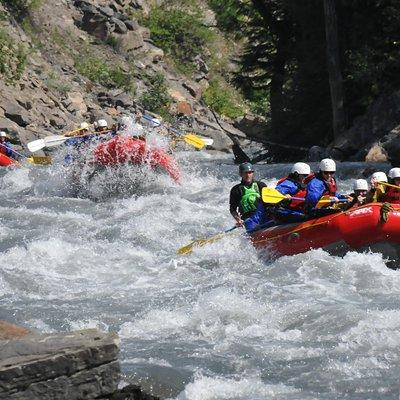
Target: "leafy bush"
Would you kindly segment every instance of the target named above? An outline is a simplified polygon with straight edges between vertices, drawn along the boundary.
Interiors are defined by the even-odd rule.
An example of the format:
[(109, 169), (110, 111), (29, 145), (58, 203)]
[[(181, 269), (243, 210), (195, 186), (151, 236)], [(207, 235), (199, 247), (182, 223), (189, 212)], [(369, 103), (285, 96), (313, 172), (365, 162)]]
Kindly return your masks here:
[(244, 114), (245, 110), (244, 106), (240, 105), (238, 100), (234, 100), (239, 96), (233, 89), (227, 86), (225, 88), (222, 83), (216, 79), (215, 79), (210, 82), (209, 88), (204, 92), (203, 98), (207, 105), (212, 109), (218, 113), (227, 117), (232, 118), (236, 118)]
[(25, 69), (27, 61), (27, 52), (23, 46), (19, 44), (13, 39), (9, 36), (7, 32), (0, 30), (0, 73), (8, 83), (14, 83), (20, 79)]
[(197, 54), (201, 54), (204, 46), (210, 38), (212, 34), (210, 30), (202, 25), (199, 15), (187, 12), (186, 10), (173, 8), (158, 7), (153, 9), (147, 18), (142, 21), (150, 30), (152, 39), (156, 45), (164, 50), (166, 54), (172, 56), (177, 62), (186, 63), (191, 62)]
[(99, 58), (88, 55), (83, 55), (75, 60), (75, 66), (78, 72), (94, 82), (107, 87), (118, 87), (124, 89), (132, 94), (135, 94), (135, 86), (130, 74), (123, 71), (123, 69), (119, 66), (111, 67), (106, 64), (105, 61)]
[(160, 74), (156, 74), (151, 76), (149, 75), (145, 76), (144, 79), (149, 86), (149, 90), (140, 97), (139, 102), (146, 110), (156, 113), (162, 116), (163, 118), (168, 120), (170, 116), (168, 109), (171, 102), (171, 99), (167, 92), (167, 89), (164, 76)]
[(22, 19), (26, 17), (29, 13), (30, 11), (39, 7), (42, 1), (43, 0), (0, 0), (11, 12), (17, 19)]

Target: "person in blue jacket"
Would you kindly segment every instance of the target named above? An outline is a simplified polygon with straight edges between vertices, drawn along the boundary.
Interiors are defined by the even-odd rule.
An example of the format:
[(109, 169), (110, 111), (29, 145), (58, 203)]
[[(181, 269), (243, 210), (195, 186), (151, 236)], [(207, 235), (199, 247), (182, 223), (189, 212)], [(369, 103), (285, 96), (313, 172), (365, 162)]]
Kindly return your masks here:
[[(327, 158), (322, 160), (319, 165), (319, 172), (311, 179), (307, 185), (307, 190), (305, 200), (305, 210), (309, 215), (311, 217), (316, 217), (330, 214), (341, 211), (340, 209), (336, 209), (331, 206), (334, 204), (340, 202), (341, 199), (347, 199), (348, 197), (337, 192), (337, 186), (334, 176), (336, 172), (336, 164), (334, 160)], [(325, 203), (320, 209), (317, 205), (323, 196), (329, 196), (330, 202)]]
[[(301, 222), (305, 220), (306, 216), (304, 212), (304, 199), (306, 194), (307, 180), (310, 176), (311, 170), (308, 164), (301, 162), (297, 162), (292, 167), (290, 174), (286, 177), (279, 180), (275, 189), (288, 198), (277, 205), (274, 210), (274, 217), (281, 222)], [(294, 197), (298, 199), (291, 199)]]
[(268, 206), (260, 200), (253, 215), (244, 222), (247, 231), (251, 232), (257, 229), (265, 228), (279, 223), (300, 222), (305, 220), (306, 216), (303, 210), (304, 200), (291, 199), (293, 197), (300, 198), (304, 198), (306, 191), (305, 179), (309, 176), (311, 171), (309, 165), (301, 162), (298, 162), (293, 165), (288, 176), (279, 180), (275, 189), (287, 197), (275, 206)]
[(2, 131), (0, 133), (0, 153), (5, 155), (9, 157), (13, 157), (13, 147), (11, 143), (7, 141), (7, 139), (8, 137), (6, 132)]

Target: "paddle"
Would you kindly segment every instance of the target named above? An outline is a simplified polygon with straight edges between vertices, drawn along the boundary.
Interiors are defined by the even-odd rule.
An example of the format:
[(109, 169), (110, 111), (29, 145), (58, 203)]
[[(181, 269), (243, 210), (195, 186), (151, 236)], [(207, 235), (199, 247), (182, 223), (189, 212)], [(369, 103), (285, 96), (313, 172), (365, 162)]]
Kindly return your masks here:
[(388, 182), (385, 182), (381, 181), (383, 182), (379, 182), (377, 183), (385, 186), (392, 187), (398, 189), (400, 189), (400, 186), (395, 185), (387, 183)]
[(89, 135), (93, 135), (93, 133), (88, 134), (84, 135), (70, 135), (88, 128), (80, 128), (75, 130), (68, 132), (64, 135), (53, 135), (27, 143), (28, 150), (33, 153), (42, 149), (45, 147), (54, 147), (58, 146), (62, 144), (67, 140), (71, 138), (88, 136)]
[(23, 158), (27, 158), (26, 156), (16, 151), (15, 150), (8, 147), (2, 143), (0, 143), (0, 147), (1, 146), (7, 149), (17, 155)]
[[(262, 187), (262, 200), (264, 203), (271, 204), (276, 204), (283, 200), (297, 200), (304, 201), (305, 199), (306, 198), (295, 197), (291, 197), (289, 198), (282, 194), (277, 190), (273, 188), (264, 187), (263, 189)], [(330, 196), (324, 196), (318, 201), (317, 205), (327, 203), (331, 203)], [(339, 199), (339, 202), (348, 202), (348, 199)]]
[(202, 139), (206, 146), (212, 146), (214, 142), (214, 140), (213, 139), (200, 136), (198, 137), (201, 139)]
[(204, 148), (206, 144), (205, 143), (201, 138), (193, 134), (185, 134), (187, 135), (183, 135), (182, 138), (178, 138), (179, 140), (183, 140), (186, 143), (198, 149), (200, 149)]
[(27, 157), (27, 161), (31, 163), (31, 164), (40, 165), (47, 165), (51, 164), (51, 157), (47, 156), (30, 156), (32, 157)]
[(175, 134), (179, 139), (184, 141), (188, 144), (198, 149), (203, 149), (206, 145), (205, 141), (201, 138), (193, 133), (185, 134), (180, 133), (178, 130), (168, 127), (161, 123), (162, 122), (155, 121), (150, 117), (146, 115), (143, 115), (143, 118), (156, 126), (165, 126), (167, 130)]
[(188, 254), (192, 252), (194, 246), (196, 246), (201, 247), (209, 243), (212, 243), (224, 237), (226, 233), (228, 233), (238, 228), (238, 226), (235, 226), (231, 228), (211, 237), (207, 239), (198, 239), (193, 241), (187, 245), (180, 248), (177, 252), (178, 255), (183, 255)]
[[(289, 198), (282, 194), (277, 190), (273, 188), (263, 187), (262, 190), (262, 200), (264, 203), (271, 204), (276, 204), (286, 199), (287, 201)], [(304, 198), (292, 197), (291, 198), (291, 199), (296, 200), (305, 200)]]

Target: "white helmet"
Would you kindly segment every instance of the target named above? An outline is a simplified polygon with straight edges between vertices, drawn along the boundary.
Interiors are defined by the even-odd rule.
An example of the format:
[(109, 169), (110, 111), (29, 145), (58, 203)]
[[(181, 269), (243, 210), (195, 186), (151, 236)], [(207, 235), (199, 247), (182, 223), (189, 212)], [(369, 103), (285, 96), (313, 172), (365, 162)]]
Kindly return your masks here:
[(107, 121), (103, 119), (101, 119), (97, 121), (97, 126), (100, 128), (107, 128), (108, 126)]
[(7, 133), (4, 131), (0, 131), (0, 137), (7, 137)]
[(321, 160), (319, 164), (319, 170), (325, 172), (336, 172), (336, 164), (334, 160), (332, 159), (327, 158), (322, 160)]
[(80, 129), (87, 129), (89, 128), (89, 124), (86, 122), (82, 122), (80, 125)]
[(296, 172), (300, 175), (309, 175), (311, 171), (310, 167), (308, 164), (301, 162), (297, 162), (292, 166), (291, 173), (295, 173)]
[(400, 168), (396, 167), (391, 169), (390, 169), (388, 173), (388, 177), (392, 179), (399, 178), (400, 176)]
[(353, 190), (368, 191), (368, 184), (366, 180), (364, 179), (356, 179), (353, 184)]
[(380, 171), (378, 172), (374, 172), (371, 177), (371, 181), (378, 182), (388, 182), (386, 174), (384, 172), (380, 172)]

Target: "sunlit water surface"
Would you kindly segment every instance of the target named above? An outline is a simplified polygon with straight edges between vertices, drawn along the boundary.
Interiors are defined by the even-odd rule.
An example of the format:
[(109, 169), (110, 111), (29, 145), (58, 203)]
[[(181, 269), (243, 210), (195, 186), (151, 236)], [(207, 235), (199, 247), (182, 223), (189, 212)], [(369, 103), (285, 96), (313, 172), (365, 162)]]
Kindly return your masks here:
[[(196, 248), (191, 255), (177, 257), (176, 250), (194, 238), (207, 237), (231, 227), (234, 223), (228, 212), (228, 192), (237, 179), (237, 169), (228, 157), (215, 160), (205, 153), (183, 152), (178, 154), (184, 173), (182, 185), (173, 184), (168, 177), (145, 168), (123, 167), (119, 171), (107, 170), (96, 176), (82, 179), (80, 188), (70, 186), (70, 174), (61, 167), (28, 167), (0, 171), (0, 299), (1, 303), (0, 318), (43, 332), (64, 331), (96, 327), (105, 331), (116, 331), (122, 339), (121, 359), (125, 382), (140, 383), (144, 388), (163, 397), (194, 400), (235, 399), (399, 399), (400, 382), (400, 273), (386, 268), (381, 254), (349, 252), (343, 259), (318, 250), (269, 262), (261, 259), (243, 234), (235, 234), (202, 248)], [(288, 165), (265, 165), (258, 168), (258, 177), (272, 184), (287, 171)], [(346, 191), (350, 190), (350, 177), (359, 175), (366, 165), (360, 164), (340, 165), (339, 183)]]

